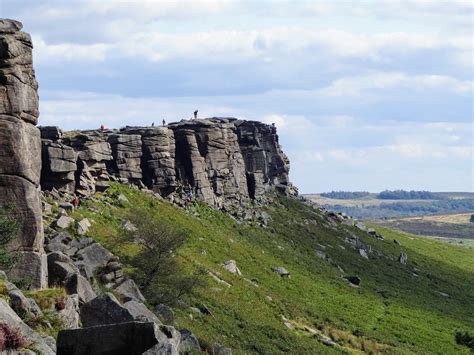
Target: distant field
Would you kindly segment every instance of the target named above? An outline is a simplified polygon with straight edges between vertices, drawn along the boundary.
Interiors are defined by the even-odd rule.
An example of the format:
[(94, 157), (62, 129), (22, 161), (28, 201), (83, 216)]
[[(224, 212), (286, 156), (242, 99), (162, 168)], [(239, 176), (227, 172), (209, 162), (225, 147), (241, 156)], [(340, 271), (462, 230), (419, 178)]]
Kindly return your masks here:
[(400, 230), (409, 233), (417, 235), (434, 237), (443, 241), (449, 238), (451, 243), (463, 244), (469, 240), (468, 245), (472, 246), (474, 241), (474, 223), (470, 223), (470, 218), (473, 213), (462, 213), (458, 214), (436, 215), (430, 216), (414, 217), (394, 219), (377, 220), (371, 221), (372, 224)]

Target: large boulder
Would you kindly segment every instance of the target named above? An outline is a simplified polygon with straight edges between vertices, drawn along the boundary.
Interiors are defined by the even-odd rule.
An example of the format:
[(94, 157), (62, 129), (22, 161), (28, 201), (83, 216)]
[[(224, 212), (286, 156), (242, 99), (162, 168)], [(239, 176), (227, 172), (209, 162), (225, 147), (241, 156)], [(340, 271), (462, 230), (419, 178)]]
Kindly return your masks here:
[(153, 322), (158, 324), (162, 324), (161, 323), (157, 316), (151, 311), (142, 303), (134, 300), (130, 300), (130, 301), (123, 303), (123, 307), (127, 309), (136, 321), (144, 321)]
[(87, 279), (78, 273), (76, 273), (69, 276), (65, 281), (64, 286), (68, 294), (72, 295), (73, 294), (77, 294), (81, 303), (88, 302), (92, 300), (96, 297), (96, 293)]
[(120, 285), (116, 288), (115, 287), (114, 291), (119, 294), (123, 297), (125, 301), (131, 300), (135, 300), (140, 302), (144, 302), (145, 298), (140, 291), (138, 287), (133, 280), (129, 279), (125, 281)]
[(53, 252), (48, 255), (48, 262), (49, 284), (52, 286), (63, 286), (66, 280), (70, 277), (75, 274), (79, 274), (81, 272), (79, 270), (68, 256), (60, 252)]
[(79, 260), (81, 260), (91, 268), (93, 272), (99, 268), (104, 267), (113, 256), (109, 251), (97, 243), (93, 243), (80, 250), (76, 254)]
[(65, 301), (64, 308), (59, 311), (59, 316), (63, 321), (64, 329), (69, 329), (78, 328), (80, 323), (79, 308), (79, 295), (69, 295)]
[(80, 316), (83, 326), (88, 327), (99, 325), (112, 324), (116, 323), (129, 322), (135, 320), (131, 312), (121, 305), (112, 293), (106, 293), (101, 295), (82, 305), (80, 309)]
[(155, 333), (155, 325), (151, 322), (139, 322), (131, 321), (115, 324), (99, 325), (77, 329), (63, 330), (59, 332), (57, 344), (57, 355), (81, 355), (85, 354), (92, 355), (103, 355), (107, 354), (114, 355), (138, 355), (143, 353), (159, 342)]

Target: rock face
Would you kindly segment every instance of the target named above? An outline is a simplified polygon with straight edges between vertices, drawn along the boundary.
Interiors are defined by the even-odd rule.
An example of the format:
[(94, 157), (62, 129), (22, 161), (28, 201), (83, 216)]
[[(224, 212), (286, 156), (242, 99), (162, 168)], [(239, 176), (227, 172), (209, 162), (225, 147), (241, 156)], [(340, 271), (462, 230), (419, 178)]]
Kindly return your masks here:
[(16, 268), (10, 272), (14, 278), (27, 277), (31, 279), (33, 287), (43, 287), (47, 285), (47, 274), (46, 257), (43, 250), (43, 236), (42, 213), (39, 190), (41, 166), (41, 143), (40, 132), (35, 126), (39, 117), (37, 87), (32, 59), (32, 43), (29, 34), (21, 31), (22, 25), (17, 21), (2, 19), (0, 23), (0, 177), (0, 204), (12, 204), (14, 208), (14, 213), (21, 225), (20, 237), (11, 242), (10, 249), (19, 252), (20, 258)]
[(71, 190), (72, 185), (79, 194), (88, 195), (107, 187), (109, 180), (113, 179), (142, 186), (142, 184), (165, 197), (171, 195), (182, 196), (189, 191), (197, 198), (214, 207), (227, 209), (276, 189), (289, 193), (293, 191), (289, 182), (289, 161), (279, 145), (275, 127), (258, 122), (238, 120), (234, 118), (212, 118), (177, 122), (164, 127), (126, 127), (119, 130), (104, 130), (82, 131), (71, 137), (63, 138), (60, 130), (42, 126), (43, 161), (42, 182), (43, 189)]

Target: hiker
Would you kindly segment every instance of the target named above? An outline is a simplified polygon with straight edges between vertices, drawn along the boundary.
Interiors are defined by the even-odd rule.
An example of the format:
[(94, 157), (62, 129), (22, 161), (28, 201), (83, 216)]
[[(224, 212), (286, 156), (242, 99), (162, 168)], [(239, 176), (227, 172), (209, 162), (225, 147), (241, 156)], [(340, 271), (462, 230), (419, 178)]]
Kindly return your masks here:
[(154, 127), (155, 123), (154, 125), (154, 122), (152, 122), (151, 127)]
[(194, 113), (194, 118), (196, 121), (197, 118), (198, 110), (195, 110)]
[(105, 127), (103, 124), (100, 126), (100, 130), (103, 131), (104, 131)]
[(166, 121), (167, 120), (163, 119), (162, 124), (164, 127), (166, 125)]
[(72, 201), (72, 206), (73, 204), (74, 208), (77, 208), (79, 204), (79, 199), (76, 194), (75, 196), (74, 194), (74, 197)]

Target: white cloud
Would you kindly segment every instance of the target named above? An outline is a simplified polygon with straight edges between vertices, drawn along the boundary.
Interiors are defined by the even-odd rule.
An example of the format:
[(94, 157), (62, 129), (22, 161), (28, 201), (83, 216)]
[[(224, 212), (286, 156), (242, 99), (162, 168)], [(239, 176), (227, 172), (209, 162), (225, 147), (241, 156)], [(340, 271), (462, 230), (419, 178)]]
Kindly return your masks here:
[(403, 88), (420, 90), (427, 89), (442, 89), (446, 91), (450, 91), (460, 93), (467, 93), (473, 91), (473, 81), (463, 80), (459, 80), (455, 78), (443, 75), (408, 75), (404, 73), (396, 72), (378, 72), (367, 75), (347, 77), (335, 80), (327, 87), (319, 90), (319, 95), (338, 96), (355, 96), (370, 92), (376, 92), (382, 90), (397, 88)]
[(89, 44), (88, 45), (82, 44), (63, 43), (61, 44), (47, 44), (42, 37), (33, 37), (35, 62), (39, 64), (46, 63), (66, 61), (85, 62), (101, 62), (105, 61), (107, 53), (111, 48), (111, 46), (103, 43)]

